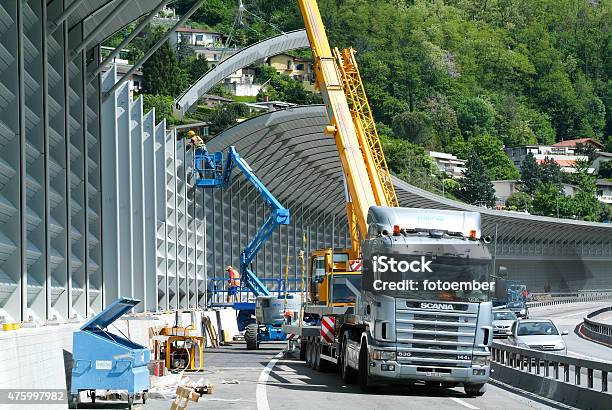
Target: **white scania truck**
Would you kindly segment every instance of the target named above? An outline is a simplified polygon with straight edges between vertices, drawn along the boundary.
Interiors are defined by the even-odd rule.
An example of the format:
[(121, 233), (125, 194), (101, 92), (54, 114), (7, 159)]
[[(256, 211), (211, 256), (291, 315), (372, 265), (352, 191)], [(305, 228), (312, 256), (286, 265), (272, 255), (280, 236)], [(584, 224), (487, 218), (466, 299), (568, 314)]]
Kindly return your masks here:
[[(479, 213), (468, 212), (382, 207), (371, 207), (368, 218), (370, 235), (362, 242), (362, 271), (350, 271), (349, 249), (324, 252), (325, 263), (334, 266), (324, 277), (316, 270), (318, 254), (312, 255), (310, 276), (311, 304), (304, 307), (304, 322), (284, 326), (285, 332), (300, 335), (302, 352), (308, 366), (324, 371), (336, 365), (345, 383), (357, 382), (365, 391), (384, 384), (423, 381), (427, 385), (447, 387), (463, 386), (467, 395), (483, 395), (489, 376), (490, 347), (492, 340), (492, 307), (490, 299), (494, 292), (494, 284), (490, 280), (491, 256), (481, 236)], [(318, 294), (324, 287), (328, 295)], [(325, 305), (316, 302), (325, 299)]]

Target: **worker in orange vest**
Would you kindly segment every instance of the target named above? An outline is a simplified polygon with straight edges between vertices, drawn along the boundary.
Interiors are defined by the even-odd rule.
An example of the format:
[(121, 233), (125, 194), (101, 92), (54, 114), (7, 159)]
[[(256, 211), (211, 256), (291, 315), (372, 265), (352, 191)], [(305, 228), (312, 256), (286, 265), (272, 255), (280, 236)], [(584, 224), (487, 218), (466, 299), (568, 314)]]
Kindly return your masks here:
[[(190, 150), (192, 146), (194, 149), (195, 156), (202, 157), (198, 159), (204, 160), (204, 168), (208, 167), (210, 169), (214, 170), (215, 168), (214, 164), (207, 150), (207, 148), (202, 138), (198, 135), (193, 130), (189, 130), (186, 135), (189, 141), (186, 146), (186, 150)], [(203, 169), (200, 168), (200, 164), (198, 164), (199, 173), (200, 179), (204, 178), (204, 174)]]
[(240, 273), (231, 266), (229, 265), (225, 268), (229, 275), (228, 284), (228, 289), (227, 302), (230, 303), (230, 296), (234, 296), (234, 301), (236, 301), (237, 292), (240, 287)]

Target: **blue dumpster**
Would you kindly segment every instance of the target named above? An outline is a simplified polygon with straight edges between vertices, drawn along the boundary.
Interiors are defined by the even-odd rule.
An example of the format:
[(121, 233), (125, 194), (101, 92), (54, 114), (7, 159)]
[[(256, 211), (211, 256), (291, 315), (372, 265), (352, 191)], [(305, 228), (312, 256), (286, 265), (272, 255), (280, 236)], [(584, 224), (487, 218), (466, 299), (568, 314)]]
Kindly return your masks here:
[(150, 384), (150, 378), (148, 368), (150, 353), (147, 347), (137, 344), (121, 336), (107, 331), (107, 327), (138, 304), (139, 300), (127, 298), (118, 298), (105, 309), (96, 315), (73, 334), (73, 362), (71, 388), (72, 398), (78, 403), (79, 392), (85, 390), (92, 392), (91, 398), (95, 403), (95, 390), (122, 390), (128, 392), (128, 401), (130, 408), (137, 394), (141, 396), (144, 402)]

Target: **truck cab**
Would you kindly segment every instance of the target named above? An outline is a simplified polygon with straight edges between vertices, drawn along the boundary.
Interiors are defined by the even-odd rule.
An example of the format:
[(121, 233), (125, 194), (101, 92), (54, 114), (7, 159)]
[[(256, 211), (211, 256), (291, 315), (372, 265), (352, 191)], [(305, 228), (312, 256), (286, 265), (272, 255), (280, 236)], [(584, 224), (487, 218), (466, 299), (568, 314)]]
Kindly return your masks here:
[(323, 249), (312, 252), (310, 259), (309, 289), (310, 303), (314, 305), (333, 306), (337, 307), (348, 306), (354, 306), (357, 300), (358, 294), (361, 288), (361, 262), (354, 253), (352, 249)]
[(450, 386), (463, 384), (468, 395), (482, 395), (489, 376), (489, 350), (492, 340), (492, 306), (490, 299), (494, 292), (494, 283), (490, 279), (491, 255), (480, 237), (480, 214), (469, 212), (380, 207), (371, 207), (368, 220), (370, 228), (369, 235), (362, 243), (363, 260), (362, 289), (356, 312), (361, 331), (350, 330), (346, 345), (348, 365), (360, 372), (362, 387), (401, 380), (424, 381), (428, 384)]

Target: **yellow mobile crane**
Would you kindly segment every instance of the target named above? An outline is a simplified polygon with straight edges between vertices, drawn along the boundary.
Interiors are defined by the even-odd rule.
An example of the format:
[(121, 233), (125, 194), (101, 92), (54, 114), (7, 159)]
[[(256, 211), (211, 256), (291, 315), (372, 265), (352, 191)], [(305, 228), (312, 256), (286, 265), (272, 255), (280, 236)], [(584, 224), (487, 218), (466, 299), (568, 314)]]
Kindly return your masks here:
[(356, 61), (354, 49), (332, 50), (329, 44), (316, 0), (297, 0), (303, 16), (313, 55), (317, 87), (320, 91), (327, 106), (330, 124), (324, 131), (334, 137), (342, 165), (346, 187), (349, 197), (346, 204), (352, 249), (328, 249), (315, 251), (311, 254), (310, 271), (313, 275), (310, 282), (311, 303), (341, 306), (352, 303), (345, 300), (334, 301), (330, 299), (330, 275), (357, 275), (361, 272), (349, 269), (351, 264), (359, 265), (361, 254), (360, 238), (366, 238), (368, 227), (366, 219), (370, 206), (398, 206), (397, 199)]
[[(297, 323), (283, 325), (283, 332), (298, 335), (301, 341), (300, 354), (308, 366), (320, 370), (336, 364), (345, 383), (359, 382), (361, 388), (367, 391), (381, 384), (422, 381), (427, 385), (453, 387), (462, 383), (467, 395), (483, 395), (489, 376), (489, 350), (492, 340), (492, 311), (489, 275), (491, 255), (481, 240), (480, 213), (470, 212), (403, 208), (399, 206), (352, 49), (330, 49), (316, 0), (298, 0), (313, 53), (317, 83), (327, 108), (330, 124), (325, 131), (334, 137), (343, 170), (347, 194), (347, 211), (352, 245), (350, 249), (312, 251), (309, 282), (310, 302), (302, 310), (304, 314)], [(363, 261), (363, 271), (355, 268)]]

